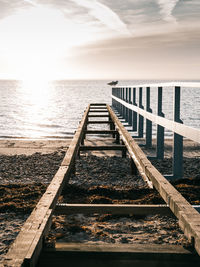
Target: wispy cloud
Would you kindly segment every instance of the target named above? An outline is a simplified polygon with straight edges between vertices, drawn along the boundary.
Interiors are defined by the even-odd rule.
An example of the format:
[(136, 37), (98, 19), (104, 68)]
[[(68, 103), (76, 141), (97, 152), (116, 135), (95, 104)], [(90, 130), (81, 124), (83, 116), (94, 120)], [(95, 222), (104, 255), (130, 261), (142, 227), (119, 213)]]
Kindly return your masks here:
[(101, 3), (96, 0), (70, 0), (80, 6), (88, 9), (89, 10), (89, 14), (91, 15), (105, 25), (112, 30), (113, 30), (120, 33), (121, 34), (126, 35), (130, 35), (130, 31), (128, 30), (127, 26), (113, 10), (104, 4)]
[(176, 19), (172, 14), (173, 11), (176, 5), (179, 1), (180, 0), (157, 0), (157, 2), (160, 8), (160, 12), (163, 17), (164, 20), (168, 22), (172, 22), (176, 23)]
[(38, 6), (38, 5), (35, 1), (31, 0), (24, 0), (24, 2), (25, 2), (32, 5), (33, 6)]

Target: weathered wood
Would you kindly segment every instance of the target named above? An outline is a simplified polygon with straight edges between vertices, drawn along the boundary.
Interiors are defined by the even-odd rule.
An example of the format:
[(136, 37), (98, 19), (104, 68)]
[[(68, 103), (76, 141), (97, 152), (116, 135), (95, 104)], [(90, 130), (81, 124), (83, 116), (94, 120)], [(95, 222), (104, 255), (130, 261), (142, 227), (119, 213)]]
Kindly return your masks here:
[(80, 151), (85, 151), (89, 150), (93, 151), (110, 150), (125, 150), (125, 151), (127, 150), (126, 146), (122, 145), (104, 145), (100, 146), (94, 145), (96, 146), (80, 146)]
[(90, 106), (90, 112), (91, 110), (102, 109), (107, 110), (106, 107), (107, 106), (98, 106), (100, 107), (96, 106)]
[(90, 107), (95, 106), (106, 106), (108, 104), (104, 103), (90, 103)]
[(117, 204), (119, 205), (113, 204), (57, 204), (53, 214), (59, 215), (63, 215), (80, 213), (87, 214), (97, 213), (102, 214), (107, 214), (105, 213), (112, 214), (125, 215), (129, 214), (138, 215), (153, 215), (157, 214), (162, 215), (172, 215), (171, 211), (167, 205), (143, 205), (121, 204)]
[(123, 107), (129, 108), (131, 110), (138, 113), (139, 115), (144, 117), (149, 120), (150, 120), (155, 123), (158, 124), (163, 127), (168, 129), (169, 130), (185, 137), (196, 142), (200, 143), (200, 129), (190, 127), (183, 124), (177, 123), (179, 122), (172, 121), (163, 117), (158, 116), (154, 114), (144, 110), (143, 109), (125, 102), (125, 101), (118, 98), (114, 96), (111, 97), (121, 104), (123, 104)]
[(95, 109), (97, 110), (90, 110), (91, 113), (94, 112), (98, 113), (96, 112), (100, 113), (104, 113), (109, 111), (105, 110), (97, 109), (99, 110)]
[(54, 248), (46, 248), (41, 257), (38, 267), (44, 266), (48, 263), (48, 267), (55, 266), (65, 266), (67, 261), (68, 266), (84, 266), (91, 267), (95, 266), (100, 267), (108, 266), (113, 267), (142, 267), (146, 266), (153, 267), (161, 266), (166, 267), (182, 267), (193, 266), (197, 267), (199, 263), (199, 257), (181, 246), (174, 245), (138, 244), (106, 244), (102, 245), (98, 244), (88, 244), (80, 243), (77, 247), (77, 243), (56, 243)]
[(119, 132), (115, 130), (87, 130), (86, 129), (85, 134), (116, 134)]
[(100, 121), (88, 121), (87, 124), (112, 124), (112, 121), (102, 121), (98, 120)]
[(111, 117), (116, 126), (116, 127), (120, 134), (122, 139), (128, 150), (130, 155), (139, 169), (138, 169), (141, 174), (143, 173), (153, 184), (164, 200), (169, 206), (172, 211), (179, 221), (179, 224), (184, 233), (190, 241), (194, 240), (194, 246), (198, 254), (200, 255), (200, 215), (188, 202), (163, 176), (151, 163), (141, 149), (136, 143), (124, 127), (110, 107), (111, 106), (107, 105), (108, 110)]
[(108, 117), (110, 116), (108, 114), (104, 115), (106, 114), (98, 115), (90, 115), (89, 113), (88, 118), (93, 117), (95, 118), (96, 116), (96, 118), (101, 117), (99, 118)]
[(43, 239), (49, 228), (51, 224), (51, 219), (52, 209), (54, 209), (58, 198), (65, 183), (69, 180), (72, 167), (79, 148), (79, 144), (83, 135), (83, 130), (85, 126), (90, 106), (88, 106), (71, 143), (63, 160), (60, 167), (51, 182), (46, 191), (25, 223), (17, 237), (7, 253), (3, 262), (4, 266), (15, 266), (15, 267), (24, 265), (29, 266), (35, 266), (42, 248), (43, 244)]

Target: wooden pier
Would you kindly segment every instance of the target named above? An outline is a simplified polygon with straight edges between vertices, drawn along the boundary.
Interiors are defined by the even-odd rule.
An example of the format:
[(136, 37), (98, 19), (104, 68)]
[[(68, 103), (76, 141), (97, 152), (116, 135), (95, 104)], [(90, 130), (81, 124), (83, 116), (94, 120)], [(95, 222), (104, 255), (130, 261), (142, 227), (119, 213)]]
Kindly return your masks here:
[[(161, 266), (198, 266), (200, 263), (200, 213), (190, 205), (184, 198), (151, 163), (143, 152), (122, 124), (110, 106), (106, 104), (96, 103), (88, 106), (66, 153), (61, 165), (44, 194), (22, 228), (16, 239), (10, 248), (4, 259), (3, 266), (63, 266), (67, 265), (72, 266), (145, 266)], [(168, 215), (173, 213), (177, 217), (179, 224), (185, 235), (191, 242), (196, 253), (180, 246), (162, 245), (129, 245), (125, 244), (117, 245), (113, 244), (105, 245), (91, 245), (75, 243), (56, 243), (55, 247), (47, 249), (44, 245), (44, 240), (51, 226), (53, 214), (72, 214), (75, 213), (86, 213), (135, 214), (143, 215), (152, 214)], [(93, 204), (89, 205), (83, 204), (57, 204), (58, 198), (62, 192), (62, 190), (69, 180), (72, 173), (76, 171), (75, 165), (77, 156), (80, 156), (80, 151), (117, 150), (121, 151), (122, 158), (129, 155), (132, 166), (132, 173), (139, 172), (141, 176), (149, 186), (153, 186), (159, 193), (167, 205), (127, 205)], [(106, 145), (94, 146), (86, 144), (87, 135), (96, 135), (97, 134), (108, 136), (113, 139), (113, 145)], [(105, 124), (109, 125), (110, 130), (88, 130), (86, 125), (93, 124)], [(97, 121), (97, 118), (103, 118), (103, 121)], [(95, 122), (89, 119), (95, 117)]]

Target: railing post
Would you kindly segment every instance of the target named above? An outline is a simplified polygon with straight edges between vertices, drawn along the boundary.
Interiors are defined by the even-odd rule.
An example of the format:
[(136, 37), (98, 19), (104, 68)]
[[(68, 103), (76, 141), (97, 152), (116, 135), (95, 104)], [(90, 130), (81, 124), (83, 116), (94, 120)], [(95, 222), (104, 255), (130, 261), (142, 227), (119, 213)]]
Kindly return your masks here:
[[(132, 114), (132, 123), (133, 131), (137, 131), (137, 120), (138, 122), (137, 117), (137, 112), (133, 111)], [(136, 99), (136, 88), (133, 88), (133, 105), (136, 106), (137, 106)]]
[[(156, 157), (159, 159), (164, 159), (164, 127), (157, 125), (157, 138), (156, 153)], [(163, 88), (162, 87), (158, 87), (158, 102), (157, 111), (157, 115), (161, 117), (164, 117), (164, 113), (162, 111), (162, 92)]]
[[(182, 136), (178, 134), (174, 133), (173, 138), (173, 178), (182, 178), (183, 174), (183, 136)], [(180, 118), (180, 93), (181, 89), (179, 86), (175, 86), (174, 97), (174, 121), (179, 123), (183, 123), (181, 119)]]
[[(146, 147), (152, 147), (152, 122), (150, 120), (146, 119)], [(152, 113), (152, 109), (150, 107), (150, 87), (146, 87), (146, 111)]]
[[(124, 89), (126, 88), (122, 88), (122, 98), (123, 102), (125, 99), (125, 90)], [(125, 107), (126, 106), (122, 105), (123, 113), (122, 112), (122, 117), (125, 118)]]
[[(139, 125), (138, 132), (138, 136), (139, 138), (143, 138), (144, 123), (144, 119), (142, 115), (139, 115), (139, 123), (138, 127)], [(144, 109), (143, 105), (142, 104), (142, 92), (143, 88), (141, 86), (139, 89), (139, 108)]]
[[(126, 106), (125, 111), (125, 121), (128, 122), (128, 109)], [(125, 100), (127, 104), (128, 102), (128, 89), (126, 86), (126, 95)]]
[[(122, 88), (119, 88), (120, 92), (119, 90), (119, 98), (122, 99)], [(119, 111), (121, 117), (122, 114), (122, 104), (120, 102), (120, 110)]]
[[(132, 125), (132, 111), (133, 110), (129, 109), (129, 113), (128, 120), (129, 125)], [(131, 97), (131, 88), (129, 88), (129, 96), (128, 103), (131, 104), (132, 104)]]

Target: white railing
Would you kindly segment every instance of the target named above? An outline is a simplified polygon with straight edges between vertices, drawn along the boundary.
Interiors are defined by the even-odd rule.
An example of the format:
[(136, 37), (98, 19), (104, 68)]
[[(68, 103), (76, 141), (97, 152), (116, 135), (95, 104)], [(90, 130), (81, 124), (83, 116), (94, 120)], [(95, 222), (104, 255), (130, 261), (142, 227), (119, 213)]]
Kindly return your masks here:
[[(145, 135), (147, 148), (152, 146), (152, 123), (156, 123), (157, 127), (156, 134), (157, 138), (156, 149), (156, 158), (160, 159), (164, 159), (164, 130), (165, 128), (173, 132), (173, 175), (169, 175), (168, 178), (176, 179), (183, 176), (183, 137), (185, 137), (196, 142), (200, 143), (200, 129), (190, 127), (183, 124), (180, 117), (180, 101), (181, 87), (194, 88), (200, 88), (200, 83), (195, 82), (195, 83), (178, 82), (176, 83), (144, 84), (130, 86), (112, 87), (112, 104), (114, 108), (129, 124), (129, 126), (132, 126), (132, 130), (138, 132), (138, 134), (135, 138), (144, 136), (144, 118), (146, 121), (146, 130)], [(163, 88), (166, 87), (174, 87), (173, 108), (173, 120), (166, 119), (162, 109), (162, 102)], [(157, 98), (157, 114), (152, 114), (152, 110), (150, 106), (150, 93), (152, 87), (156, 87), (158, 91)], [(146, 88), (146, 110), (142, 103), (143, 92), (143, 88)], [(136, 103), (136, 95), (138, 89), (139, 93), (138, 103)]]

